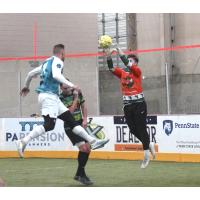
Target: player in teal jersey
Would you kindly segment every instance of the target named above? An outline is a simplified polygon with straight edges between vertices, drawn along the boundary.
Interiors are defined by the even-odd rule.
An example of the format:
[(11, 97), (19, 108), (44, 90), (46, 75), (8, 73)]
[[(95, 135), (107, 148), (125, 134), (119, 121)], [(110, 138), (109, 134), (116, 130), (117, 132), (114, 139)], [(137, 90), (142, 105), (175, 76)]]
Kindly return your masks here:
[(100, 140), (96, 139), (89, 135), (87, 133), (81, 126), (76, 123), (73, 117), (70, 112), (59, 99), (60, 84), (67, 86), (73, 87), (78, 92), (79, 88), (69, 81), (65, 79), (63, 75), (63, 71), (65, 56), (65, 48), (63, 44), (59, 44), (54, 46), (53, 51), (53, 56), (49, 58), (43, 63), (38, 67), (29, 72), (25, 80), (25, 85), (20, 92), (21, 96), (25, 96), (30, 92), (29, 88), (32, 78), (40, 75), (41, 80), (39, 85), (36, 90), (38, 93), (38, 100), (40, 107), (41, 113), (44, 119), (44, 124), (35, 126), (31, 132), (23, 138), (16, 141), (17, 149), (20, 157), (24, 157), (24, 151), (28, 143), (33, 139), (38, 137), (46, 132), (53, 130), (55, 126), (56, 121), (57, 117), (67, 123), (71, 128), (74, 134), (78, 135), (82, 137), (90, 143), (92, 149), (96, 149), (100, 147), (104, 144), (110, 140)]

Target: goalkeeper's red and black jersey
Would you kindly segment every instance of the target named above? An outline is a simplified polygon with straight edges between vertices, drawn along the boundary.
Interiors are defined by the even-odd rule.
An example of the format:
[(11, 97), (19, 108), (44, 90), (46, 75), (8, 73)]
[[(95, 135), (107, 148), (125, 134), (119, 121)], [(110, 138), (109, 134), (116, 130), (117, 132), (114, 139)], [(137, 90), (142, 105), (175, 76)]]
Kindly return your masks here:
[[(124, 101), (125, 99), (124, 103), (129, 103), (133, 101), (139, 101), (144, 100), (142, 85), (142, 73), (139, 67), (135, 65), (134, 65), (130, 67), (124, 68), (115, 67), (112, 73), (120, 79), (121, 90), (123, 95)], [(132, 97), (138, 97), (136, 96), (140, 97), (138, 99), (136, 98), (133, 99)], [(130, 100), (129, 98), (130, 96)]]

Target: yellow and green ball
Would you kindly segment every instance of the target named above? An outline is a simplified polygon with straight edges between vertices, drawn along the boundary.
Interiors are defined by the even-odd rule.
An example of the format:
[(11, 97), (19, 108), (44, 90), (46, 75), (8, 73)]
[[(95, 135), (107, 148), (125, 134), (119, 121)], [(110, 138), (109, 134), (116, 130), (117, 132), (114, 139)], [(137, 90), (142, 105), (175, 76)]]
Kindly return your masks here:
[(110, 47), (112, 44), (112, 38), (111, 37), (107, 35), (104, 35), (100, 37), (99, 43), (100, 47), (105, 49)]

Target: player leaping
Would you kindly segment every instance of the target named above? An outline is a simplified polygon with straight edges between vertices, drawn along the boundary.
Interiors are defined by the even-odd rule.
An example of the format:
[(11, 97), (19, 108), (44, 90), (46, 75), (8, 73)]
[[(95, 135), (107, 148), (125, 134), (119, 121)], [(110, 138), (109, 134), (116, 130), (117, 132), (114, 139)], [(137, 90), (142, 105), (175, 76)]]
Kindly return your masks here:
[(155, 152), (154, 143), (150, 143), (150, 139), (146, 129), (147, 106), (144, 97), (142, 86), (142, 74), (141, 70), (138, 66), (139, 59), (136, 55), (132, 54), (128, 55), (128, 57), (124, 54), (122, 50), (118, 47), (115, 51), (118, 53), (121, 59), (125, 66), (124, 68), (114, 67), (111, 55), (112, 55), (112, 51), (109, 48), (106, 50), (107, 62), (109, 70), (117, 77), (120, 79), (122, 93), (123, 95), (123, 101), (124, 107), (123, 105), (124, 114), (126, 121), (131, 133), (135, 135), (142, 143), (144, 151), (144, 159), (141, 165), (141, 168), (145, 168), (148, 166), (150, 159), (149, 150), (155, 160)]
[(59, 88), (61, 83), (67, 86), (73, 87), (75, 90), (79, 90), (79, 88), (69, 81), (65, 79), (62, 73), (64, 65), (65, 53), (64, 44), (59, 44), (54, 46), (53, 51), (53, 56), (47, 59), (43, 64), (29, 72), (25, 80), (25, 87), (20, 91), (21, 96), (25, 96), (29, 93), (29, 89), (30, 83), (33, 77), (40, 75), (41, 79), (39, 87), (35, 90), (38, 92), (38, 100), (42, 115), (44, 119), (44, 124), (42, 125), (35, 126), (31, 132), (27, 136), (22, 139), (16, 141), (18, 152), (20, 157), (24, 156), (23, 154), (26, 146), (30, 140), (35, 138), (45, 133), (45, 132), (53, 130), (56, 122), (56, 117), (66, 122), (75, 134), (80, 136), (90, 143), (92, 150), (97, 149), (101, 147), (109, 141), (110, 139), (98, 140), (89, 135), (81, 126), (76, 123), (73, 117), (68, 108), (60, 101), (59, 96)]

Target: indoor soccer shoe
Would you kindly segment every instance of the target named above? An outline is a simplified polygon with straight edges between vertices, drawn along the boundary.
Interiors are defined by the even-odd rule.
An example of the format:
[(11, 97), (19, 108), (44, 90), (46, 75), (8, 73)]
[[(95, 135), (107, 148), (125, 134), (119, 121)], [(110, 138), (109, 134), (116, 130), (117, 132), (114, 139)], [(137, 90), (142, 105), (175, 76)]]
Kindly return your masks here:
[(85, 174), (85, 176), (76, 176), (75, 175), (74, 180), (78, 181), (83, 184), (86, 185), (92, 185), (93, 183), (89, 178), (89, 176), (88, 178)]
[(26, 146), (27, 145), (20, 140), (17, 140), (16, 143), (17, 148), (19, 156), (22, 158), (24, 157), (24, 154), (23, 154)]
[(150, 143), (149, 145), (149, 149), (151, 153), (153, 159), (156, 159), (155, 144), (154, 143)]
[(100, 139), (102, 140), (99, 139), (97, 140), (93, 143), (91, 145), (91, 149), (93, 150), (98, 149), (102, 147), (107, 143), (109, 142), (109, 139)]
[(147, 167), (150, 161), (150, 157), (148, 153), (147, 155), (145, 155), (143, 162), (142, 160), (141, 168), (143, 169)]

